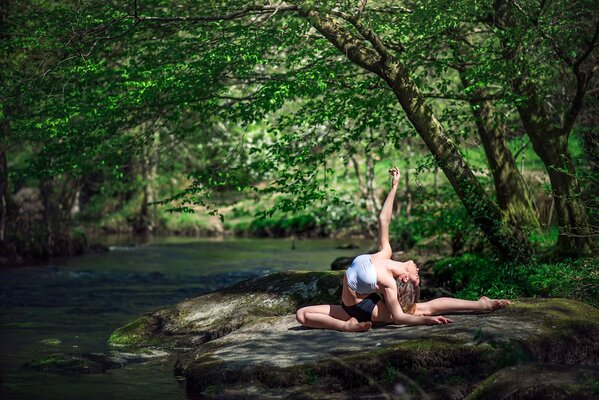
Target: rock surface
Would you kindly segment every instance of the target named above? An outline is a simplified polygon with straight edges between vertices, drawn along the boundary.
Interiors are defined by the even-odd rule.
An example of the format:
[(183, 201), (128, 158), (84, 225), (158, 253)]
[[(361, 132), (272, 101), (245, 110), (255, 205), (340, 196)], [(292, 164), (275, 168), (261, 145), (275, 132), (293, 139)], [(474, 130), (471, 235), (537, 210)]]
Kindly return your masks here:
[(234, 331), (256, 319), (293, 313), (300, 307), (308, 304), (329, 303), (338, 303), (341, 296), (341, 282), (342, 272), (323, 272), (291, 271), (245, 281), (224, 290), (189, 299), (175, 305), (144, 315), (113, 332), (109, 340), (110, 344), (117, 346), (155, 347), (178, 349), (183, 348), (191, 348)]
[[(299, 307), (310, 304), (339, 303), (342, 272), (286, 272), (246, 281), (225, 290), (186, 300), (178, 304), (145, 315), (114, 332), (109, 341), (114, 345), (153, 347), (182, 351), (176, 365), (176, 374), (185, 378), (189, 394), (230, 398), (261, 398), (265, 396), (299, 398), (392, 398), (406, 394), (412, 398), (462, 399), (470, 395), (472, 399), (488, 399), (512, 395), (500, 390), (504, 384), (527, 399), (528, 393), (543, 393), (544, 387), (527, 392), (525, 381), (520, 387), (510, 374), (511, 368), (541, 377), (559, 375), (568, 389), (563, 393), (579, 393), (597, 390), (599, 383), (592, 374), (599, 362), (599, 310), (583, 303), (562, 299), (527, 299), (513, 302), (510, 307), (490, 313), (475, 314), (471, 313), (453, 314), (455, 324), (440, 326), (419, 326), (413, 327), (381, 326), (362, 333), (349, 333), (302, 328), (292, 315)], [(589, 377), (582, 390), (572, 371), (579, 371)], [(568, 371), (551, 369), (556, 364), (569, 367)]]
[(505, 368), (494, 374), (484, 382), (466, 400), (493, 400), (497, 399), (514, 400), (532, 400), (545, 399), (564, 400), (577, 399), (581, 400), (586, 399), (590, 400), (599, 398), (599, 366), (584, 365), (586, 366), (531, 363)]
[(350, 266), (353, 261), (355, 257), (337, 257), (331, 264), (331, 270), (334, 271), (346, 270)]
[(599, 344), (595, 339), (599, 331), (599, 311), (585, 304), (562, 299), (518, 301), (507, 309), (485, 314), (462, 314), (454, 316), (455, 324), (445, 326), (379, 327), (363, 333), (348, 333), (303, 328), (290, 316), (264, 318), (253, 322), (226, 336), (204, 344), (180, 357), (176, 366), (176, 373), (186, 378), (188, 389), (193, 392), (213, 392), (222, 395), (243, 397), (252, 391), (270, 393), (277, 396), (299, 396), (305, 398), (321, 398), (335, 392), (348, 392), (348, 398), (355, 389), (384, 397), (400, 390), (408, 391), (420, 398), (431, 396), (435, 398), (462, 399), (470, 393), (485, 379), (504, 367), (526, 362), (573, 364), (599, 364)]

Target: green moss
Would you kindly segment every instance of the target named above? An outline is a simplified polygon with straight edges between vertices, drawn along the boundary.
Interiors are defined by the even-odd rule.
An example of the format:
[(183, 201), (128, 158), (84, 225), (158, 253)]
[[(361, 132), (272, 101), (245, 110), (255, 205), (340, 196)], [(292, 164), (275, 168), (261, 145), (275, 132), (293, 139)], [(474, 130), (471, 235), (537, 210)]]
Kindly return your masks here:
[(147, 316), (143, 316), (117, 329), (113, 332), (108, 340), (108, 344), (117, 346), (138, 345), (145, 345), (152, 341), (149, 330), (152, 319)]
[(103, 354), (91, 353), (79, 354), (55, 353), (37, 360), (32, 361), (25, 364), (25, 368), (34, 370), (50, 372), (56, 372), (60, 373), (65, 372), (91, 373), (102, 372), (109, 368), (121, 367), (121, 364), (114, 362), (107, 356)]
[(208, 396), (216, 396), (223, 392), (223, 386), (219, 384), (215, 385), (211, 385), (207, 387), (206, 388), (202, 393), (203, 395)]

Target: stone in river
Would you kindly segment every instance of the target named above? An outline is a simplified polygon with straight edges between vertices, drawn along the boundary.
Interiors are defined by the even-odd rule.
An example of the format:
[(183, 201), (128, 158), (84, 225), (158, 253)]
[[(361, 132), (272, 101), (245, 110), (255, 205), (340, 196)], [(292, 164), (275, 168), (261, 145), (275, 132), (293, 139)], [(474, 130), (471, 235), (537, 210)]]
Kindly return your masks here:
[[(587, 364), (599, 364), (599, 310), (580, 302), (562, 299), (516, 300), (510, 307), (490, 313), (463, 313), (453, 316), (454, 324), (430, 326), (383, 326), (359, 333), (348, 333), (329, 330), (307, 329), (300, 326), (292, 315), (264, 318), (253, 321), (223, 337), (203, 344), (179, 357), (175, 373), (185, 378), (189, 393), (210, 393), (228, 398), (246, 398), (256, 393), (277, 397), (324, 398), (336, 392), (340, 399), (367, 396), (374, 398), (390, 398), (399, 391), (410, 393), (416, 398), (462, 399), (472, 393), (488, 378), (504, 368), (528, 363), (565, 364), (582, 368)], [(563, 373), (563, 379), (569, 381), (573, 374)]]
[(85, 353), (81, 354), (63, 353), (55, 353), (45, 357), (26, 363), (23, 368), (39, 371), (61, 373), (84, 373), (86, 374), (103, 372), (108, 369), (122, 367), (124, 364), (107, 355), (99, 353)]

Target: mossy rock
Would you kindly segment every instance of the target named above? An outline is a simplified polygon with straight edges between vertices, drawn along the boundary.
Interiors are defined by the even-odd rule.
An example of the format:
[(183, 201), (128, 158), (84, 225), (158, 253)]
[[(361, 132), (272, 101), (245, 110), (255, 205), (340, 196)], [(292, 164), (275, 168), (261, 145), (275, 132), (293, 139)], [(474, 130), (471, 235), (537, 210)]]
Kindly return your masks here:
[(289, 271), (270, 275), (245, 281), (220, 291), (189, 299), (172, 306), (146, 314), (115, 330), (109, 338), (110, 345), (139, 347), (154, 346), (165, 348), (191, 348), (206, 342), (226, 335), (259, 318), (284, 315), (294, 313), (298, 308), (308, 304), (331, 303), (338, 303), (341, 296), (341, 282), (342, 272)]
[(573, 365), (599, 363), (599, 343), (595, 339), (599, 333), (599, 310), (579, 302), (561, 299), (535, 300), (516, 301), (508, 308), (485, 314), (464, 313), (453, 316), (455, 324), (440, 326), (378, 327), (364, 333), (348, 333), (326, 330), (305, 329), (296, 322), (293, 316), (263, 318), (250, 323), (230, 334), (202, 345), (178, 358), (175, 373), (186, 378), (188, 392), (230, 397), (251, 397), (252, 392), (270, 393), (274, 396), (313, 398), (329, 397), (334, 392), (338, 398), (353, 398), (358, 393), (367, 393), (371, 398), (387, 397), (398, 391), (397, 387), (415, 398), (463, 399), (486, 379), (503, 368), (530, 362), (549, 362)]
[(559, 400), (584, 399), (590, 400), (599, 398), (599, 365), (591, 366), (529, 363), (502, 369), (484, 381), (472, 394), (468, 396), (466, 400), (492, 400), (496, 399), (515, 400), (526, 400), (549, 399)]
[(61, 353), (55, 353), (42, 358), (26, 363), (23, 368), (39, 371), (59, 373), (82, 373), (87, 374), (103, 372), (108, 369), (115, 368), (121, 368), (123, 364), (104, 354), (98, 353), (85, 353), (81, 354)]

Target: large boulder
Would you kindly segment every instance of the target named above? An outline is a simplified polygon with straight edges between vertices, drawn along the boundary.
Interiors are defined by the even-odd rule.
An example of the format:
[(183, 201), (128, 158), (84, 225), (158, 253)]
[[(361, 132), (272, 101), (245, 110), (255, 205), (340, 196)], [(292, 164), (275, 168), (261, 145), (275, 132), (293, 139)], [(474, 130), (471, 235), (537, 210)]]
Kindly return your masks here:
[(224, 290), (189, 299), (175, 305), (146, 314), (113, 332), (109, 340), (110, 345), (140, 347), (157, 346), (163, 348), (173, 348), (180, 349), (191, 348), (230, 333), (251, 322), (264, 317), (277, 316), (293, 313), (300, 307), (310, 304), (327, 303), (339, 303), (341, 296), (341, 272), (290, 271), (266, 276), (245, 281)]
[[(185, 378), (189, 392), (229, 397), (249, 398), (264, 395), (306, 398), (321, 398), (336, 393), (335, 398), (352, 398), (363, 395), (373, 398), (391, 397), (395, 394), (407, 393), (416, 398), (462, 399), (474, 391), (483, 381), (504, 368), (532, 362), (571, 365), (599, 364), (599, 310), (583, 303), (562, 299), (517, 300), (508, 308), (485, 314), (464, 313), (452, 316), (456, 323), (450, 325), (405, 327), (391, 326), (378, 327), (362, 333), (347, 333), (327, 330), (305, 329), (296, 322), (293, 315), (255, 319), (227, 335), (203, 344), (179, 357), (175, 373)], [(479, 389), (479, 398), (492, 398), (484, 395), (492, 389), (490, 383), (487, 389)]]

